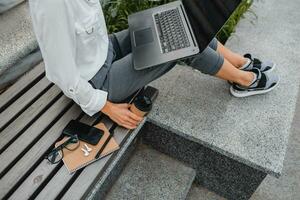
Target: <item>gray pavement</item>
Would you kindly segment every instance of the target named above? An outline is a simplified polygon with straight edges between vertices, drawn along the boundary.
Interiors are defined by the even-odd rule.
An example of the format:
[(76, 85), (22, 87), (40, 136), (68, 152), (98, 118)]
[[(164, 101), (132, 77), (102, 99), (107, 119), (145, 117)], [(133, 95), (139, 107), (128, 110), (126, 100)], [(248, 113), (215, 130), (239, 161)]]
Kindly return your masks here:
[(270, 59), (278, 63), (275, 72), (281, 76), (281, 84), (275, 91), (266, 95), (239, 99), (232, 97), (229, 93), (229, 86), (226, 82), (198, 73), (190, 68), (178, 66), (164, 77), (152, 84), (161, 91), (150, 117), (151, 121), (177, 133), (182, 136), (202, 144), (227, 156), (260, 170), (278, 177), (281, 174), (296, 103), (300, 79), (299, 65), (300, 41), (300, 24), (295, 22), (300, 21), (300, 5), (299, 1), (270, 0), (266, 1), (256, 1), (251, 9), (258, 16), (258, 20), (250, 13), (239, 23), (236, 33), (227, 43), (230, 48), (240, 53), (250, 52), (263, 59)]

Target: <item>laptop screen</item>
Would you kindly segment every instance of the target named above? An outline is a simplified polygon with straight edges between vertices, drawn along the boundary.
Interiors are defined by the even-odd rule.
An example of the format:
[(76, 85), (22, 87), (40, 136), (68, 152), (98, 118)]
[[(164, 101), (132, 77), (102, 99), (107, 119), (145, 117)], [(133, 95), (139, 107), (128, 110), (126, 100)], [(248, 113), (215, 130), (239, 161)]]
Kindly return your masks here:
[(207, 47), (209, 43), (216, 35), (238, 6), (242, 0), (182, 0), (187, 14), (192, 27), (200, 49), (202, 51)]

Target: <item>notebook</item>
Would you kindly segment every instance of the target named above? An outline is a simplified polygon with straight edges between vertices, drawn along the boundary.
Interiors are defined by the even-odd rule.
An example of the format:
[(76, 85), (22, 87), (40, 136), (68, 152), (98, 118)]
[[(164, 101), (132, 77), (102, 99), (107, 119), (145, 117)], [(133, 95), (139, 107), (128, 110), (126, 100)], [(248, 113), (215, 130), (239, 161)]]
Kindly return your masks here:
[[(112, 137), (110, 141), (105, 148), (98, 159), (94, 159), (97, 153), (101, 148), (109, 136), (109, 132), (105, 125), (102, 123), (98, 123), (95, 127), (100, 129), (104, 131), (104, 133), (98, 144), (96, 145), (87, 144), (86, 142), (80, 141), (80, 145), (76, 150), (72, 151), (69, 150), (65, 148), (63, 150), (63, 156), (64, 154), (63, 160), (64, 164), (70, 173), (72, 173), (106, 156), (119, 149), (119, 146), (113, 137)], [(84, 152), (80, 149), (82, 148), (86, 149), (85, 148), (84, 145), (85, 144), (90, 148), (92, 148), (92, 150), (89, 155), (90, 156), (84, 156)], [(68, 139), (68, 137), (65, 137), (60, 141), (55, 144), (55, 147), (57, 147)]]

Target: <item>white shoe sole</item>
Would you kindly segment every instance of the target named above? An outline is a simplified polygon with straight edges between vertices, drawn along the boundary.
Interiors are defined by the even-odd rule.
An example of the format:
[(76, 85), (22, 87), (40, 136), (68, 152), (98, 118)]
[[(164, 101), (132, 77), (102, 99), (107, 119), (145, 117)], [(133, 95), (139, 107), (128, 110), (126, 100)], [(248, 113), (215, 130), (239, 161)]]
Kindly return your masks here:
[(233, 88), (233, 86), (230, 87), (230, 92), (234, 97), (241, 98), (257, 95), (260, 95), (268, 93), (275, 89), (279, 84), (280, 80), (280, 78), (277, 83), (272, 87), (266, 90), (261, 90), (248, 92), (242, 93), (236, 92)]

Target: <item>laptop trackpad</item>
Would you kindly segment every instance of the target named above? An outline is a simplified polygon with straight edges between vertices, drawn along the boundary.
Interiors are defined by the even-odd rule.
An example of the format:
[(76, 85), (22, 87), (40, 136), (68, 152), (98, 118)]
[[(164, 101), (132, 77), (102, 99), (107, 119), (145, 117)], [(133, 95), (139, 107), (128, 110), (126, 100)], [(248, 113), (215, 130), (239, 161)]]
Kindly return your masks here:
[(147, 28), (145, 29), (139, 30), (134, 32), (135, 43), (137, 47), (143, 45), (150, 43), (154, 41), (153, 36), (152, 30), (151, 28)]

